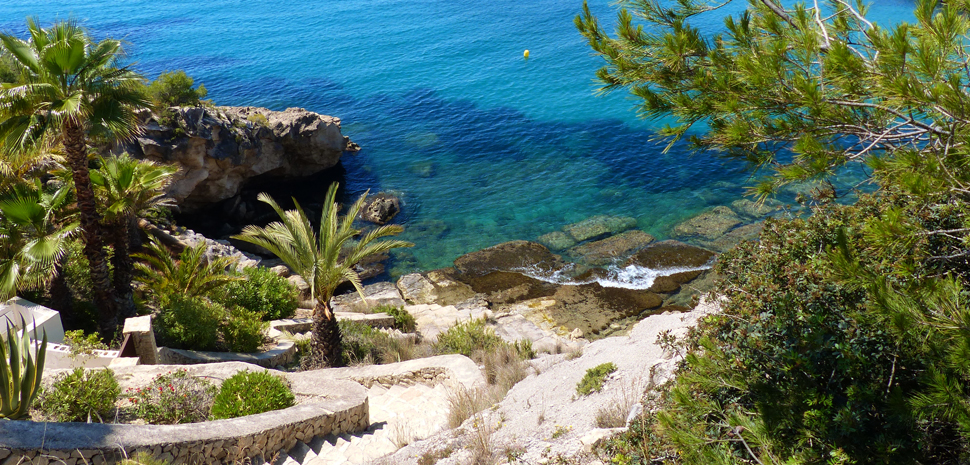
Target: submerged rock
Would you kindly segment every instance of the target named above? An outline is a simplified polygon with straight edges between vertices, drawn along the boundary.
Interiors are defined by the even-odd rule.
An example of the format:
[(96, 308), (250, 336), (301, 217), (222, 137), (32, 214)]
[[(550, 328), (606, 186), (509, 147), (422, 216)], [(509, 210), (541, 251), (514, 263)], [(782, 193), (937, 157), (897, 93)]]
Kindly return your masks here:
[(551, 297), (557, 302), (545, 311), (559, 324), (571, 330), (578, 327), (587, 337), (597, 334), (606, 329), (615, 321), (638, 315), (647, 310), (660, 307), (663, 303), (663, 298), (655, 293), (641, 290), (605, 287), (597, 283), (560, 286)]
[(678, 237), (684, 237), (697, 236), (709, 240), (715, 239), (723, 235), (742, 222), (736, 213), (728, 207), (722, 206), (718, 206), (711, 210), (702, 213), (675, 226), (673, 230), (674, 235)]
[(654, 237), (640, 230), (630, 230), (620, 234), (601, 240), (580, 245), (567, 250), (567, 254), (583, 264), (597, 266), (606, 265), (619, 258), (625, 258), (654, 241)]
[(774, 199), (767, 199), (763, 202), (756, 202), (746, 199), (740, 199), (731, 203), (731, 208), (740, 214), (753, 218), (762, 218), (768, 216), (781, 210), (782, 204)]
[(537, 243), (525, 241), (511, 241), (461, 256), (455, 260), (454, 266), (461, 274), (470, 278), (484, 276), (495, 271), (506, 271), (525, 270), (548, 271), (557, 270), (563, 266), (560, 257), (553, 254), (544, 246)]
[(419, 177), (424, 178), (431, 178), (435, 176), (437, 171), (435, 163), (430, 161), (420, 161), (412, 164), (408, 166), (408, 171), (414, 174)]
[(359, 148), (341, 133), (339, 118), (322, 115), (299, 108), (291, 108), (281, 112), (255, 107), (172, 107), (165, 118), (146, 111), (139, 114), (142, 133), (133, 140), (108, 147), (112, 153), (129, 152), (134, 156), (162, 163), (177, 163), (180, 168), (167, 192), (186, 213), (237, 195), (248, 181), (256, 177), (279, 179), (306, 177), (336, 165), (344, 151), (352, 151)]
[(730, 231), (724, 235), (711, 241), (697, 240), (698, 244), (715, 251), (722, 253), (733, 248), (742, 241), (756, 240), (764, 226), (764, 222), (750, 224), (741, 226)]
[(538, 237), (537, 241), (549, 248), (549, 249), (558, 251), (567, 249), (573, 246), (578, 242), (568, 234), (561, 231), (553, 231), (555, 232), (548, 233)]
[(636, 226), (636, 220), (629, 217), (621, 217), (606, 215), (596, 215), (580, 222), (571, 224), (563, 227), (563, 231), (570, 235), (573, 239), (579, 242), (601, 238), (605, 236), (615, 234), (632, 228)]

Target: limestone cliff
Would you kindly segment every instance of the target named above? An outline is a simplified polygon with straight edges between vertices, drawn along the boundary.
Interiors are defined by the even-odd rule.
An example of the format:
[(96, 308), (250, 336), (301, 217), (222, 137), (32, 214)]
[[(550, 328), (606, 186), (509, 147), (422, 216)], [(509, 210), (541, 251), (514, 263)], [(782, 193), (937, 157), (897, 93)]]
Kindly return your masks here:
[(337, 164), (343, 151), (357, 151), (357, 146), (341, 133), (339, 118), (322, 115), (299, 108), (290, 108), (281, 112), (255, 107), (182, 107), (173, 109), (161, 116), (146, 111), (141, 114), (142, 133), (134, 140), (110, 148), (112, 152), (127, 151), (137, 158), (144, 158), (163, 163), (177, 163), (181, 168), (168, 192), (186, 213), (234, 196), (252, 179), (281, 179), (308, 176)]

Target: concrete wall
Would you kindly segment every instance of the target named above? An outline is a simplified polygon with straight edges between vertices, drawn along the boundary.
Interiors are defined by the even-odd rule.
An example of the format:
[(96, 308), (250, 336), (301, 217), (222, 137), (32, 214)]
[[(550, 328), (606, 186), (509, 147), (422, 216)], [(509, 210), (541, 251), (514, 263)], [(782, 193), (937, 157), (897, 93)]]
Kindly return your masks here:
[(38, 339), (45, 330), (49, 342), (63, 343), (64, 337), (64, 332), (58, 312), (15, 296), (14, 298), (0, 304), (0, 333), (2, 338), (6, 339), (7, 324), (11, 324), (19, 330), (18, 334), (22, 336), (21, 317), (26, 324), (26, 328), (30, 333), (31, 338), (36, 325)]
[(314, 386), (321, 391), (329, 392), (332, 397), (318, 397), (319, 401), (301, 404), (282, 410), (233, 419), (181, 425), (134, 425), (0, 421), (0, 462), (17, 463), (22, 459), (46, 456), (53, 463), (72, 465), (114, 463), (129, 455), (144, 451), (173, 463), (226, 464), (258, 457), (269, 459), (277, 452), (289, 450), (299, 441), (307, 442), (320, 435), (360, 432), (369, 426), (369, 409), (366, 390), (357, 383), (340, 380), (327, 380)]
[(48, 342), (45, 361), (45, 371), (51, 369), (68, 369), (77, 367), (92, 368), (108, 367), (114, 359), (118, 357), (119, 351), (101, 350), (95, 350), (92, 354), (86, 355), (78, 355), (72, 359), (71, 354), (71, 348), (66, 345)]

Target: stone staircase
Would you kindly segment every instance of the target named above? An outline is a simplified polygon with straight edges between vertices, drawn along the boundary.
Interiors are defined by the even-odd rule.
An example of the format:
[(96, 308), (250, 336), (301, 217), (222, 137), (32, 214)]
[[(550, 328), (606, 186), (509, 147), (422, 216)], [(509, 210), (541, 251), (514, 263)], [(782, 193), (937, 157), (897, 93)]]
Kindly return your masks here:
[(443, 384), (432, 386), (422, 384), (383, 386), (375, 383), (368, 391), (370, 410), (371, 427), (361, 433), (334, 435), (316, 438), (308, 444), (300, 442), (285, 454), (281, 454), (273, 464), (280, 465), (333, 465), (366, 463), (389, 454), (413, 441), (426, 438), (447, 427), (449, 409), (448, 404), (449, 388)]

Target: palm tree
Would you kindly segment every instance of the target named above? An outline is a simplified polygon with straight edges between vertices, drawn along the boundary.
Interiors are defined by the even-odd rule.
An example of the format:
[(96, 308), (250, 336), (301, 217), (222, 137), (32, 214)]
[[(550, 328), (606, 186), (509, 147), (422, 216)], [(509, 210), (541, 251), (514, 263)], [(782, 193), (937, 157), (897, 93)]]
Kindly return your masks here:
[(277, 256), (308, 283), (311, 294), (316, 300), (313, 315), (313, 332), (311, 343), (314, 353), (325, 365), (338, 366), (343, 365), (342, 345), (339, 327), (329, 301), (339, 285), (349, 281), (364, 299), (361, 278), (352, 268), (365, 257), (385, 252), (393, 248), (414, 246), (413, 244), (398, 240), (374, 241), (379, 238), (395, 235), (403, 231), (402, 227), (395, 225), (381, 226), (367, 233), (354, 244), (350, 241), (362, 231), (353, 228), (353, 223), (363, 206), (367, 193), (363, 194), (350, 208), (342, 219), (338, 219), (339, 205), (335, 202), (338, 186), (335, 182), (328, 190), (321, 215), (319, 232), (315, 233), (309, 219), (295, 199), (295, 209), (284, 211), (267, 193), (261, 193), (258, 198), (272, 207), (280, 218), (281, 222), (273, 222), (265, 227), (247, 226), (236, 238), (265, 248)]
[(150, 107), (150, 100), (143, 94), (143, 77), (118, 63), (124, 56), (121, 41), (109, 39), (94, 42), (75, 21), (58, 22), (47, 29), (41, 28), (35, 19), (27, 19), (29, 36), (25, 41), (6, 34), (0, 34), (0, 45), (4, 54), (13, 58), (21, 76), (19, 82), (0, 86), (0, 151), (7, 155), (62, 144), (73, 179), (85, 247), (84, 252), (90, 264), (95, 303), (100, 311), (100, 333), (109, 338), (114, 334), (118, 321), (117, 296), (111, 283), (103, 246), (102, 225), (88, 171), (88, 138), (129, 138), (138, 131), (135, 110)]
[(113, 284), (122, 304), (121, 315), (125, 317), (135, 316), (135, 309), (131, 284), (133, 273), (133, 263), (130, 256), (131, 246), (131, 234), (137, 227), (136, 223), (139, 217), (156, 210), (174, 205), (174, 200), (164, 195), (164, 191), (178, 168), (170, 165), (159, 165), (147, 160), (136, 160), (126, 153), (116, 157), (99, 157), (100, 167), (90, 172), (91, 181), (103, 205), (104, 221), (108, 231), (108, 239), (115, 250), (112, 257), (113, 273)]
[(235, 257), (217, 257), (209, 260), (206, 255), (206, 243), (202, 242), (181, 252), (177, 260), (172, 255), (162, 244), (154, 240), (147, 245), (148, 253), (136, 253), (131, 256), (142, 261), (134, 264), (134, 269), (138, 271), (138, 280), (145, 284), (162, 300), (174, 295), (186, 297), (204, 297), (214, 290), (240, 278), (226, 272), (227, 268), (236, 264)]
[(63, 212), (70, 200), (70, 190), (68, 186), (63, 186), (51, 193), (44, 192), (38, 179), (33, 186), (19, 186), (0, 196), (0, 278), (0, 302), (9, 299), (19, 290), (45, 285), (60, 274), (59, 263), (67, 251), (67, 242), (80, 226), (74, 221), (62, 224), (59, 213)]

